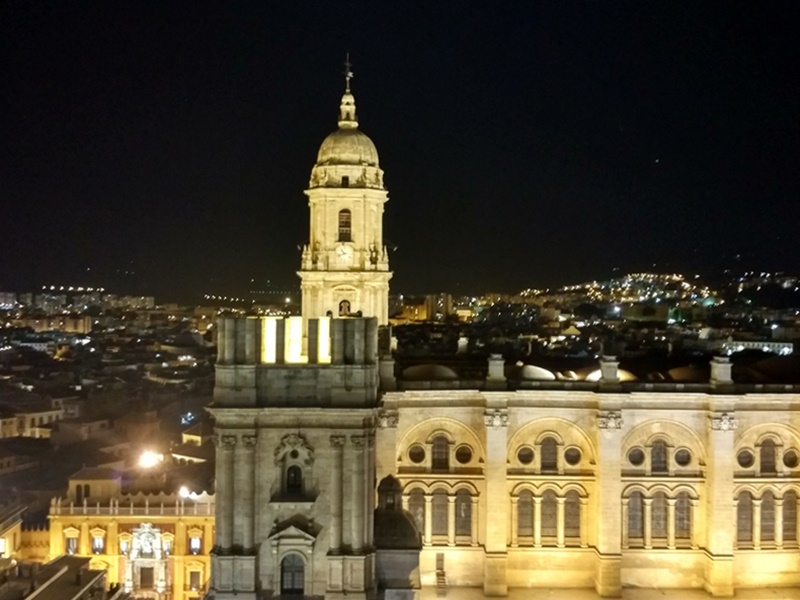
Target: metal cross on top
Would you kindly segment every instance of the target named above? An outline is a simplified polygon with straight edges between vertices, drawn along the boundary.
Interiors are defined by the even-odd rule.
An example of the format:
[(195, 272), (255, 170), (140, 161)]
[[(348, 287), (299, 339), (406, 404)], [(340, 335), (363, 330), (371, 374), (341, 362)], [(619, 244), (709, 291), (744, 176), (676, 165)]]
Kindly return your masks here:
[(351, 68), (352, 66), (349, 59), (349, 52), (346, 55), (346, 60), (344, 64), (345, 66), (345, 71), (344, 73), (346, 81), (346, 92), (350, 92), (350, 80), (355, 76)]

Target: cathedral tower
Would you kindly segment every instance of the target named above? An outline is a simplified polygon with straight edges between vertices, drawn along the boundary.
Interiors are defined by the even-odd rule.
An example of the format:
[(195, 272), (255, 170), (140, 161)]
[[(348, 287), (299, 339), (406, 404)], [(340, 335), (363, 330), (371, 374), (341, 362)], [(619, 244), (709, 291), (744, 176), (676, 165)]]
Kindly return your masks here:
[(377, 318), (380, 325), (388, 322), (388, 285), (392, 275), (389, 269), (387, 249), (384, 245), (382, 223), (384, 204), (388, 198), (376, 148), (371, 139), (359, 130), (354, 97), (350, 88), (351, 72), (348, 65), (346, 73), (346, 89), (341, 101), (338, 128), (323, 141), (305, 194), (309, 197), (310, 217), (309, 243), (303, 249), (301, 268), (302, 312), (304, 319), (327, 316), (342, 317), (360, 315)]

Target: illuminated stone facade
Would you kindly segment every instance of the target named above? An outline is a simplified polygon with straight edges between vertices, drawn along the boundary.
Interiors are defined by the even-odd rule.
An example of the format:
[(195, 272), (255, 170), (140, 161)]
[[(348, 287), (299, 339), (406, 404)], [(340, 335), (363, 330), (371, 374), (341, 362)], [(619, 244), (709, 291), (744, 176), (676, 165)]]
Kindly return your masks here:
[(151, 598), (155, 600), (189, 600), (202, 597), (207, 590), (210, 573), (209, 554), (214, 536), (214, 497), (204, 494), (184, 498), (175, 495), (157, 494), (122, 494), (119, 488), (120, 479), (109, 475), (110, 469), (85, 469), (71, 479), (67, 496), (53, 500), (49, 513), (49, 560), (65, 554), (91, 558), (91, 568), (106, 570), (108, 583), (118, 583), (135, 598)]

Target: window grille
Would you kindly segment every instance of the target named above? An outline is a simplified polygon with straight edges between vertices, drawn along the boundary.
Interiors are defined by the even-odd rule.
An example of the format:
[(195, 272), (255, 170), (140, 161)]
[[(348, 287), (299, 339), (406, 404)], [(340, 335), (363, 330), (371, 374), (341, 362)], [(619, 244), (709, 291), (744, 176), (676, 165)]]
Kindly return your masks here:
[(533, 504), (532, 493), (528, 490), (520, 492), (517, 503), (517, 531), (519, 536), (533, 536)]
[(442, 436), (438, 436), (433, 439), (432, 448), (432, 470), (445, 471), (449, 470), (449, 443), (446, 437)]
[(456, 504), (455, 508), (456, 512), (456, 530), (455, 532), (457, 536), (471, 536), (472, 531), (472, 499), (470, 493), (466, 490), (462, 489), (457, 492), (456, 497)]
[(784, 541), (797, 541), (797, 497), (796, 493), (791, 491), (784, 494), (783, 499), (783, 537)]
[(547, 490), (542, 494), (541, 517), (541, 535), (544, 537), (556, 537), (557, 533), (557, 505), (556, 494), (551, 490)]
[(682, 492), (677, 495), (675, 507), (675, 533), (677, 539), (690, 539), (691, 535), (691, 502), (687, 492)]
[(644, 538), (643, 495), (639, 492), (632, 492), (629, 497), (628, 508), (628, 534), (629, 538), (640, 539)]
[(557, 443), (555, 439), (551, 437), (545, 437), (541, 443), (541, 472), (556, 472), (558, 466), (557, 451), (558, 453)]
[(441, 489), (434, 490), (432, 501), (432, 535), (439, 535), (446, 536), (448, 533), (448, 497), (447, 492)]
[(737, 540), (740, 542), (752, 542), (752, 496), (750, 492), (744, 491), (739, 494), (737, 505)]
[(651, 447), (651, 473), (668, 473), (667, 454), (667, 444), (662, 440), (656, 440)]

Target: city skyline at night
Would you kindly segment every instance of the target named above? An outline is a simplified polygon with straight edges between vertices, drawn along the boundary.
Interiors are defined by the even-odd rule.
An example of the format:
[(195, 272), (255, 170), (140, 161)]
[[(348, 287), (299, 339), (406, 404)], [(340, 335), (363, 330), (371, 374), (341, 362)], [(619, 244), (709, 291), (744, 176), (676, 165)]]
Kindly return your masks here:
[(345, 52), (351, 52), (362, 129), (377, 143), (389, 192), (385, 221), (393, 272), (392, 289), (414, 293), (446, 289), (457, 293), (555, 286), (636, 271), (717, 274), (726, 269), (798, 272), (798, 241), (792, 232), (798, 188), (796, 106), (800, 90), (788, 71), (799, 50), (777, 3), (765, 8), (742, 3), (715, 6), (559, 5), (484, 11), (455, 6), (323, 7), (314, 12), (249, 4), (201, 9), (177, 4), (143, 9), (91, 2), (69, 7), (5, 6), (2, 30), (6, 53), (15, 58), (8, 72), (8, 105), (2, 116), (4, 217), (0, 287), (13, 291), (34, 290), (54, 280), (189, 301), (212, 291), (237, 294), (251, 283), (269, 280), (279, 289), (297, 289), (298, 247), (308, 242), (306, 189), (316, 146), (334, 128)]

